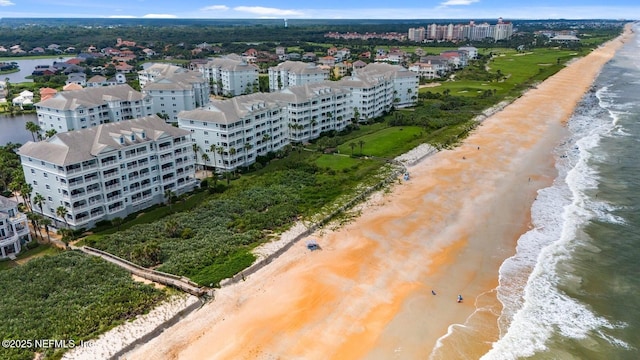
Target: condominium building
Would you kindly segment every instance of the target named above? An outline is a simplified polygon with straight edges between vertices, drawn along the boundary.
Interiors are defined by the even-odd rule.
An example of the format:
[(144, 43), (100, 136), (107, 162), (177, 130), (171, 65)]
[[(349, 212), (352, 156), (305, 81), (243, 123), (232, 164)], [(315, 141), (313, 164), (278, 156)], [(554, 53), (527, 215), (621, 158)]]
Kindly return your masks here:
[(288, 136), (289, 142), (302, 143), (318, 138), (322, 132), (343, 130), (350, 124), (353, 117), (352, 92), (331, 81), (308, 84), (300, 86), (290, 87), (278, 93), (269, 94), (272, 98), (279, 99), (286, 107), (289, 132)]
[(16, 202), (0, 195), (0, 259), (11, 257), (17, 255), (21, 250), (23, 245), (31, 241), (31, 236), (26, 215), (18, 211)]
[(190, 111), (181, 112), (178, 117), (178, 124), (180, 128), (191, 132), (191, 138), (196, 147), (202, 154), (206, 154), (210, 161), (205, 161), (201, 155), (196, 154), (198, 164), (215, 167), (224, 171), (232, 170), (241, 166), (247, 166), (255, 162), (256, 156), (264, 155), (272, 151), (277, 151), (288, 143), (287, 134), (288, 130), (286, 115), (283, 104), (270, 98), (264, 94), (253, 94), (235, 97), (227, 100), (215, 100), (205, 107)]
[(245, 94), (253, 93), (258, 91), (258, 67), (243, 60), (229, 57), (223, 58), (215, 58), (211, 59), (205, 64), (198, 64), (197, 67), (199, 71), (203, 73), (205, 78), (209, 81), (210, 87), (215, 94), (227, 96), (235, 96)]
[(418, 28), (409, 28), (408, 33), (408, 37), (406, 38), (410, 41), (420, 42), (424, 41), (426, 32), (426, 30), (423, 26)]
[[(177, 115), (180, 111), (187, 110), (191, 110), (206, 105), (209, 101), (210, 86), (208, 80), (206, 80), (201, 72), (189, 70), (171, 65), (163, 64), (156, 64), (145, 71), (144, 75), (147, 79), (141, 89), (143, 94), (152, 99), (152, 110), (153, 114), (157, 114), (168, 122), (177, 123)], [(167, 68), (163, 72), (163, 67)], [(175, 67), (174, 71), (170, 70)]]
[(179, 128), (191, 131), (193, 141), (202, 154), (208, 154), (204, 159), (200, 155), (196, 161), (200, 165), (213, 166), (223, 171), (229, 171), (241, 166), (248, 166), (255, 162), (256, 157), (278, 150), (292, 142), (305, 142), (319, 137), (322, 132), (334, 130), (340, 131), (347, 127), (353, 117), (353, 110), (351, 100), (351, 92), (332, 82), (324, 82), (291, 87), (277, 93), (262, 93), (238, 96), (228, 100), (214, 100), (207, 107), (179, 113)]
[(309, 63), (297, 61), (286, 61), (268, 69), (269, 81), (269, 88), (271, 92), (278, 91), (290, 87), (325, 81), (329, 79), (329, 70), (318, 67), (315, 63)]
[[(20, 156), (26, 182), (32, 185), (34, 194), (41, 194), (45, 199), (42, 209), (44, 215), (56, 220), (58, 226), (67, 225), (75, 229), (93, 227), (97, 221), (123, 217), (164, 201), (167, 191), (179, 194), (192, 190), (197, 184), (190, 133), (166, 123), (157, 115), (132, 120), (106, 124), (81, 130), (59, 133), (41, 142), (28, 142), (19, 149)], [(66, 218), (60, 218), (57, 210), (61, 206), (66, 210)]]
[(39, 124), (43, 131), (54, 129), (59, 133), (93, 127), (103, 124), (122, 121), (152, 115), (152, 102), (151, 97), (143, 95), (126, 84), (112, 86), (94, 87), (70, 91), (61, 91), (49, 98), (35, 104)]
[(366, 121), (381, 116), (385, 112), (390, 111), (392, 107), (400, 108), (414, 105), (417, 100), (419, 81), (419, 75), (401, 66), (382, 63), (372, 63), (360, 69), (354, 70), (352, 76), (341, 79), (336, 83), (352, 92), (352, 103), (354, 110), (354, 116), (360, 121)]
[(138, 71), (138, 79), (140, 87), (142, 88), (148, 83), (153, 82), (162, 78), (169, 77), (175, 74), (182, 73), (186, 72), (188, 70), (179, 66), (170, 64), (162, 63), (151, 63), (144, 67), (143, 70)]
[(426, 29), (425, 38), (429, 40), (446, 41), (457, 41), (466, 39), (473, 41), (481, 41), (490, 38), (496, 41), (508, 39), (513, 35), (513, 24), (510, 22), (506, 22), (500, 17), (496, 24), (492, 25), (488, 23), (483, 23), (477, 24), (472, 20), (467, 24), (435, 24), (428, 25)]

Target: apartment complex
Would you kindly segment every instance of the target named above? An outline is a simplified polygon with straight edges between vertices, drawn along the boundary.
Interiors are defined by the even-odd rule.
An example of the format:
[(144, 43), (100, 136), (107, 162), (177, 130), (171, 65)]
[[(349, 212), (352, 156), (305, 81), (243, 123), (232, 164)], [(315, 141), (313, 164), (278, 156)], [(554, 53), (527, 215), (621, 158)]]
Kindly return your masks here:
[(142, 88), (147, 85), (147, 83), (153, 82), (163, 78), (169, 77), (175, 74), (182, 73), (186, 72), (188, 70), (179, 66), (170, 64), (162, 63), (152, 63), (144, 68), (143, 70), (138, 71), (138, 79), (140, 87)]
[(236, 59), (229, 56), (224, 58), (216, 58), (210, 59), (204, 64), (198, 64), (197, 69), (204, 74), (204, 76), (209, 82), (211, 88), (215, 94), (227, 96), (235, 96), (245, 94), (253, 93), (258, 91), (258, 68), (255, 64), (250, 64), (241, 59)]
[(205, 107), (190, 111), (185, 111), (179, 114), (178, 119), (179, 127), (190, 132), (193, 143), (197, 145), (197, 149), (208, 157), (211, 161), (206, 161), (196, 154), (198, 164), (215, 167), (224, 170), (231, 170), (241, 166), (251, 165), (255, 160), (256, 156), (263, 155), (271, 151), (276, 151), (288, 144), (287, 135), (288, 130), (286, 114), (281, 103), (274, 101), (266, 94), (252, 94), (235, 97), (227, 100), (215, 100)]
[(393, 107), (398, 108), (414, 105), (417, 99), (419, 82), (419, 75), (399, 65), (394, 65), (383, 63), (372, 63), (360, 69), (354, 70), (351, 77), (345, 78), (335, 82), (340, 86), (352, 92), (352, 102), (354, 109), (354, 116), (360, 121), (376, 118)]
[(351, 122), (352, 114), (351, 93), (331, 82), (323, 82), (292, 87), (277, 93), (260, 93), (240, 96), (225, 100), (214, 100), (206, 107), (192, 111), (186, 111), (179, 114), (179, 128), (191, 131), (193, 141), (202, 153), (206, 153), (210, 161), (204, 161), (201, 156), (197, 160), (198, 164), (213, 166), (226, 172), (241, 166), (248, 166), (255, 162), (256, 157), (279, 149), (292, 142), (303, 142), (318, 138), (321, 132), (333, 130), (341, 131)]
[(438, 24), (434, 23), (426, 27), (410, 28), (408, 32), (408, 36), (409, 40), (421, 42), (425, 40), (444, 41), (459, 41), (463, 40), (478, 41), (484, 40), (488, 38), (492, 39), (496, 41), (509, 39), (513, 34), (513, 24), (510, 22), (506, 22), (500, 17), (496, 24), (482, 23), (477, 24), (472, 20), (467, 24)]
[(141, 87), (142, 93), (152, 99), (152, 113), (157, 114), (163, 118), (168, 122), (177, 123), (177, 115), (180, 111), (187, 110), (191, 110), (206, 105), (209, 101), (210, 86), (208, 80), (206, 80), (201, 72), (189, 70), (172, 65), (166, 64), (155, 64), (144, 70), (138, 73), (141, 84), (144, 83)]
[(0, 259), (8, 258), (17, 255), (21, 250), (23, 245), (31, 241), (31, 236), (26, 215), (18, 211), (16, 202), (0, 195)]
[[(163, 202), (167, 191), (179, 194), (189, 191), (197, 186), (190, 133), (166, 123), (159, 116), (154, 115), (131, 120), (99, 125), (86, 129), (59, 133), (48, 139), (37, 143), (28, 142), (19, 149), (20, 156), (26, 182), (32, 185), (34, 194), (41, 194), (45, 199), (43, 206), (43, 214), (57, 221), (58, 226), (68, 225), (72, 228), (90, 228), (97, 222), (125, 216), (153, 205)], [(61, 205), (66, 211), (66, 218), (59, 218), (57, 210)]]
[(269, 81), (269, 90), (272, 92), (278, 91), (290, 87), (325, 81), (329, 79), (329, 70), (318, 67), (315, 63), (309, 63), (297, 61), (286, 61), (268, 69)]
[(335, 82), (323, 81), (288, 87), (278, 92), (245, 95), (226, 100), (215, 100), (203, 108), (178, 113), (178, 127), (191, 131), (193, 143), (212, 161), (206, 161), (199, 157), (198, 164), (212, 166), (225, 171), (252, 164), (256, 157), (277, 150), (290, 143), (306, 142), (318, 138), (322, 132), (345, 129), (353, 120), (364, 121), (380, 116), (393, 107), (401, 107), (415, 104), (418, 90), (418, 75), (398, 65), (380, 64), (371, 64), (357, 70), (352, 77)]
[(152, 99), (135, 90), (126, 84), (111, 86), (86, 88), (76, 90), (59, 92), (47, 99), (35, 104), (39, 125), (43, 131), (54, 129), (59, 133), (74, 130), (84, 129), (104, 124), (148, 116), (152, 114)]

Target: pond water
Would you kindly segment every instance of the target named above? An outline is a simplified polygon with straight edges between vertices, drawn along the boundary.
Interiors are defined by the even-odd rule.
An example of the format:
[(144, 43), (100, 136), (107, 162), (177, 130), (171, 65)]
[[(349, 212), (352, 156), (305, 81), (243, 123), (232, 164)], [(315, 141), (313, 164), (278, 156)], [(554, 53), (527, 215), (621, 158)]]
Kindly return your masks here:
[(0, 80), (4, 81), (7, 77), (11, 83), (28, 82), (32, 82), (32, 80), (25, 77), (30, 76), (35, 69), (37, 65), (51, 65), (55, 62), (65, 61), (70, 59), (74, 57), (65, 56), (67, 57), (43, 59), (30, 59), (10, 58), (6, 58), (0, 61), (5, 62), (15, 62), (18, 64), (20, 71), (18, 72), (0, 75)]
[(7, 115), (0, 115), (0, 145), (5, 145), (10, 142), (22, 144), (32, 140), (32, 136), (30, 132), (26, 130), (25, 126), (28, 121), (38, 122), (36, 114), (26, 114), (24, 115), (17, 115), (13, 116)]

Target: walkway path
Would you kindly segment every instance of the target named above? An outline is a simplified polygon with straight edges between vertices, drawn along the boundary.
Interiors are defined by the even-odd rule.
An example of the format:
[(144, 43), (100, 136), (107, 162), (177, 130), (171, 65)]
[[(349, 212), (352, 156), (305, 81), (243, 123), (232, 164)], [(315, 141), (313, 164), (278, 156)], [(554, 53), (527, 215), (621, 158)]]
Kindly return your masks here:
[(72, 249), (80, 250), (87, 254), (100, 257), (122, 268), (135, 275), (148, 280), (177, 288), (192, 295), (200, 297), (206, 295), (213, 296), (213, 291), (212, 290), (198, 286), (196, 283), (186, 278), (145, 268), (106, 252), (86, 246), (80, 247), (72, 247)]

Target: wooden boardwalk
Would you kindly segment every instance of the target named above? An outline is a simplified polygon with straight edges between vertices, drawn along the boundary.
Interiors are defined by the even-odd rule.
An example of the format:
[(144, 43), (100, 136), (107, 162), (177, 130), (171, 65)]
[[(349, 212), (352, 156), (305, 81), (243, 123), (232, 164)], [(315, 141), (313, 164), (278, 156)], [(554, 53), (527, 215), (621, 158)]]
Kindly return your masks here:
[(207, 295), (212, 295), (212, 291), (213, 290), (201, 287), (199, 285), (187, 278), (150, 269), (145, 268), (109, 253), (93, 248), (86, 246), (74, 248), (82, 251), (87, 254), (100, 257), (120, 267), (137, 276), (151, 281), (176, 288), (195, 296), (200, 297)]

